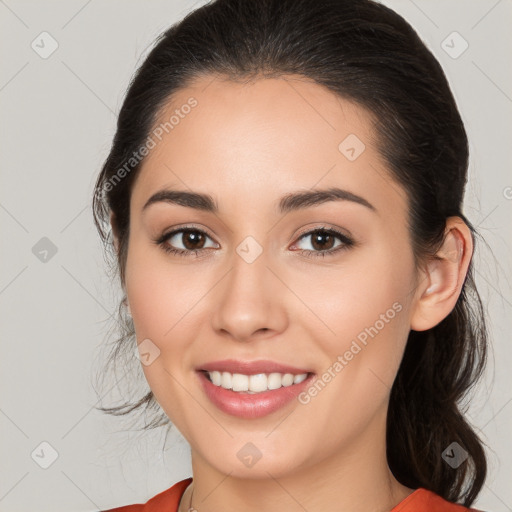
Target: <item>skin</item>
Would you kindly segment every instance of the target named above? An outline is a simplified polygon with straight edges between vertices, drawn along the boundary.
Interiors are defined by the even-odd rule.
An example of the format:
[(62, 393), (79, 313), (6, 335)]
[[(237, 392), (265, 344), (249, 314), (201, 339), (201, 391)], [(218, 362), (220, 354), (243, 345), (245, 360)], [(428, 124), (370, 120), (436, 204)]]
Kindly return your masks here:
[[(124, 284), (139, 343), (148, 338), (161, 352), (143, 371), (158, 403), (190, 444), (194, 480), (180, 503), (180, 510), (187, 510), (193, 490), (192, 506), (199, 511), (372, 511), (388, 511), (412, 492), (393, 477), (386, 462), (385, 428), (389, 394), (411, 329), (425, 330), (439, 323), (455, 307), (472, 254), (472, 239), (468, 228), (458, 217), (447, 220), (446, 240), (437, 258), (416, 269), (409, 230), (407, 193), (388, 174), (386, 163), (376, 150), (370, 112), (301, 77), (263, 78), (243, 84), (212, 76), (199, 78), (172, 98), (161, 118), (166, 119), (192, 95), (199, 103), (148, 155), (133, 187), (130, 208), (130, 232)], [(295, 400), (276, 412), (258, 419), (239, 419), (216, 409), (203, 392), (194, 369), (202, 363), (220, 359), (269, 359), (307, 369), (320, 376), (348, 349), (357, 335), (373, 324), (397, 302), (402, 308), (307, 405)], [(275, 206), (281, 197), (294, 191), (340, 187), (366, 199), (376, 211), (351, 201), (333, 201), (281, 215)], [(154, 241), (164, 233), (186, 224), (207, 233), (200, 257), (168, 254)], [(161, 201), (142, 210), (149, 197), (165, 188), (200, 192), (212, 195), (220, 207), (216, 214)], [(296, 248), (318, 254), (311, 236), (299, 237), (321, 227), (336, 228), (353, 238), (355, 245), (329, 255), (308, 258)], [(349, 161), (337, 147), (350, 134), (355, 134), (367, 147), (355, 161)], [(252, 236), (264, 251), (253, 263), (247, 263), (235, 250), (247, 236)], [(251, 467), (245, 467), (236, 454), (248, 442), (255, 444), (262, 458)], [(194, 246), (181, 234), (166, 241), (181, 249)], [(336, 238), (324, 247), (331, 251), (342, 242)]]

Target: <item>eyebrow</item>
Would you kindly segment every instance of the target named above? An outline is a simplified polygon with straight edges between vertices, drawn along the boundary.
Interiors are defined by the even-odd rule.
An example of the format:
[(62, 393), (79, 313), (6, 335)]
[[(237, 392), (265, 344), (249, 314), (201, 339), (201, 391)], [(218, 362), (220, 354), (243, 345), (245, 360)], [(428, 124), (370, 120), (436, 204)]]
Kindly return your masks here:
[[(343, 189), (333, 187), (328, 189), (316, 190), (299, 191), (287, 194), (281, 198), (278, 204), (278, 211), (281, 213), (286, 213), (319, 205), (326, 202), (335, 201), (348, 201), (359, 204), (375, 212), (377, 211), (375, 207), (365, 199), (360, 196)], [(199, 210), (214, 213), (218, 213), (219, 209), (217, 204), (212, 195), (194, 192), (176, 190), (164, 189), (153, 194), (144, 205), (142, 211), (146, 210), (150, 205), (161, 202), (174, 204)]]

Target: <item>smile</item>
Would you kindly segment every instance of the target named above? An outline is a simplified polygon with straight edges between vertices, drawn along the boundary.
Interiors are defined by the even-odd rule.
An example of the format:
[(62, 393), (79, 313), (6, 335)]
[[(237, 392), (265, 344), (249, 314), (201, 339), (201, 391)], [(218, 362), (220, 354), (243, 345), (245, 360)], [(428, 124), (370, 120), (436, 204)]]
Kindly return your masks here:
[(209, 401), (221, 411), (229, 415), (245, 419), (254, 419), (264, 417), (281, 409), (290, 404), (302, 392), (310, 386), (316, 374), (308, 372), (297, 374), (275, 372), (254, 374), (249, 375), (216, 370), (210, 371), (198, 370), (196, 372), (202, 389)]
[(229, 390), (237, 392), (259, 393), (284, 387), (288, 387), (294, 384), (299, 384), (307, 378), (308, 373), (294, 375), (290, 373), (279, 373), (275, 372), (268, 374), (262, 373), (251, 375), (236, 373), (213, 371), (211, 372), (206, 372), (208, 378), (214, 385)]

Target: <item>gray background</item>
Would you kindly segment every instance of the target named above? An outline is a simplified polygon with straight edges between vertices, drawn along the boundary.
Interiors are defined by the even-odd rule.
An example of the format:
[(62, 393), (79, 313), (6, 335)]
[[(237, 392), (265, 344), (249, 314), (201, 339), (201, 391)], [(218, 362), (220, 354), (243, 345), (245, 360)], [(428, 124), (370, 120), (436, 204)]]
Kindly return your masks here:
[[(90, 203), (95, 176), (107, 154), (115, 128), (116, 116), (130, 78), (156, 35), (202, 2), (101, 0), (40, 1), (0, 0), (0, 87), (1, 129), (0, 219), (2, 254), (0, 269), (1, 344), (0, 371), (0, 511), (89, 511), (143, 501), (191, 474), (188, 445), (174, 428), (163, 451), (163, 431), (142, 434), (130, 429), (123, 420), (102, 415), (92, 408), (97, 401), (92, 385), (103, 356), (100, 349), (107, 335), (108, 319), (115, 308), (118, 293), (107, 275), (101, 247), (92, 222)], [(510, 370), (512, 366), (510, 266), (512, 190), (511, 160), (512, 88), (510, 64), (512, 1), (454, 0), (389, 0), (385, 2), (410, 22), (440, 60), (454, 90), (471, 141), (471, 160), (465, 212), (487, 241), (476, 254), (477, 280), (489, 314), (493, 346), (489, 370), (470, 405), (469, 415), (489, 446), (490, 475), (476, 506), (494, 512), (512, 510), (512, 458), (510, 438), (512, 419), (512, 392)], [(52, 45), (46, 30), (59, 46), (47, 59), (39, 55)], [(460, 56), (464, 41), (451, 34), (456, 30), (470, 46)]]

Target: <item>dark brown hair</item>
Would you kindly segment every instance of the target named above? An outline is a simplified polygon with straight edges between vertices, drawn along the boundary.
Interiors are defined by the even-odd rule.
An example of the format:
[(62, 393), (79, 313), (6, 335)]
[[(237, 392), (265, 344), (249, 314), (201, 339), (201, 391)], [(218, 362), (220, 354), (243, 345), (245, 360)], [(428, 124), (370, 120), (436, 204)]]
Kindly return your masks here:
[[(96, 225), (107, 247), (112, 245), (108, 214), (112, 212), (120, 244), (115, 260), (122, 284), (129, 236), (129, 208), (132, 185), (140, 167), (138, 160), (119, 180), (113, 181), (151, 132), (159, 113), (176, 92), (200, 76), (215, 75), (238, 81), (295, 74), (310, 79), (373, 113), (380, 152), (388, 164), (390, 175), (407, 190), (410, 208), (410, 232), (417, 263), (434, 254), (442, 244), (447, 217), (460, 216), (470, 228), (474, 240), (476, 231), (461, 212), (468, 165), (468, 144), (465, 129), (447, 80), (438, 62), (408, 23), (391, 9), (369, 0), (216, 0), (192, 12), (161, 35), (133, 78), (119, 114), (117, 129), (109, 155), (97, 180), (93, 202)], [(474, 282), (471, 262), (462, 291), (454, 309), (444, 320), (430, 330), (410, 333), (403, 359), (391, 391), (387, 424), (387, 455), (390, 468), (401, 483), (412, 488), (424, 487), (451, 501), (460, 501), (469, 507), (482, 488), (486, 474), (486, 458), (481, 441), (465, 418), (462, 402), (483, 371), (486, 358), (487, 334), (481, 301)], [(141, 407), (153, 416), (147, 427), (169, 424), (150, 391), (134, 402), (101, 410), (117, 415), (126, 414)], [(121, 336), (115, 342), (109, 362), (115, 362), (123, 354), (133, 354), (133, 326), (123, 315)], [(442, 454), (454, 441), (469, 453), (469, 459), (454, 469), (443, 460)]]

